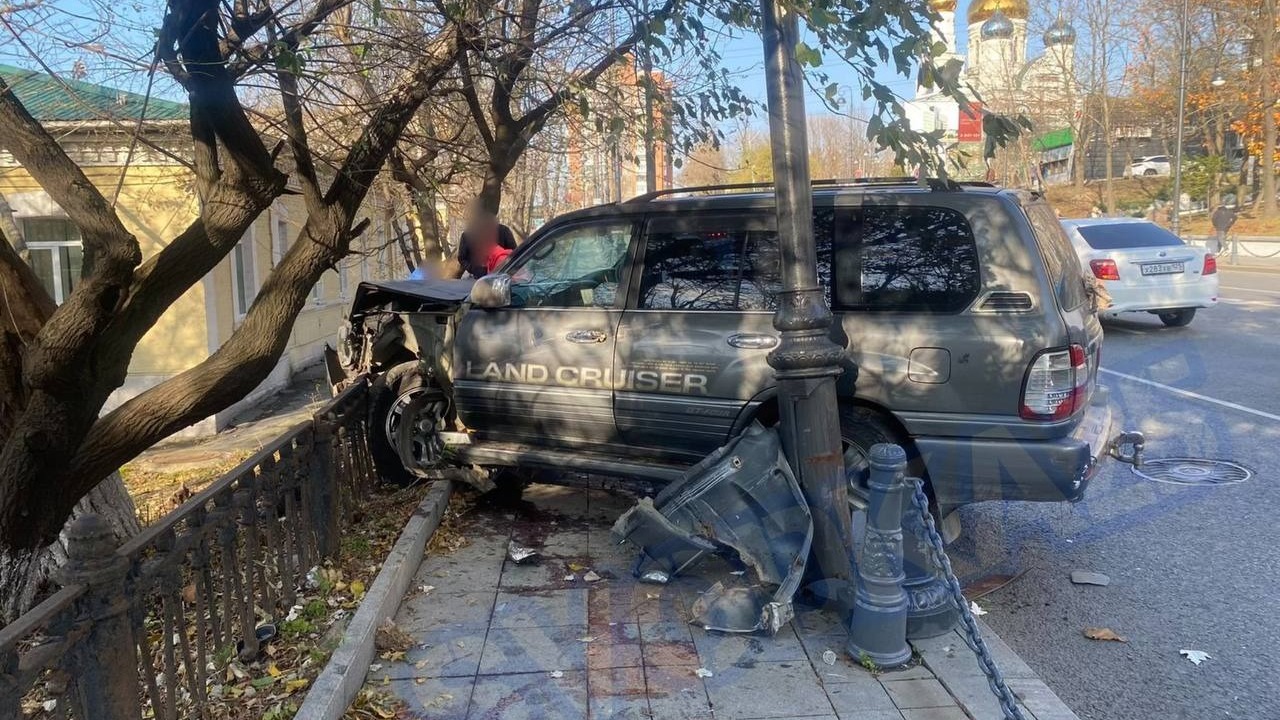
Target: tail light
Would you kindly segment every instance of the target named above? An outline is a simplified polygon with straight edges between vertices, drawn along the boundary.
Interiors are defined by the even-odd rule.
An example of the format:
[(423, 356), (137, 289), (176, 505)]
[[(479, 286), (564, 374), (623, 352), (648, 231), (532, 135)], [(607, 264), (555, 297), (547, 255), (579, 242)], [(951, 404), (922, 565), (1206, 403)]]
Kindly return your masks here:
[(1104, 280), (1119, 280), (1120, 276), (1118, 271), (1118, 267), (1115, 261), (1111, 259), (1096, 259), (1090, 261), (1090, 267), (1096, 278)]
[(1217, 271), (1217, 266), (1216, 257), (1211, 253), (1205, 255), (1203, 264), (1202, 275), (1206, 275), (1215, 274)]
[(1067, 419), (1086, 403), (1089, 378), (1087, 353), (1081, 345), (1072, 344), (1069, 348), (1043, 351), (1037, 355), (1030, 365), (1023, 383), (1020, 414), (1023, 419), (1037, 421), (1051, 421)]

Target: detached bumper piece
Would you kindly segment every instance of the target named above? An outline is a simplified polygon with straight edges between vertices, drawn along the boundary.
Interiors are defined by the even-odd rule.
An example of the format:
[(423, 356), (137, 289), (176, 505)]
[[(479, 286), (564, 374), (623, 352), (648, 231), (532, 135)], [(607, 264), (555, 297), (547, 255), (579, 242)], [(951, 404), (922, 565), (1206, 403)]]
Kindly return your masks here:
[(709, 554), (735, 556), (755, 572), (755, 584), (727, 587), (719, 581), (693, 605), (694, 621), (709, 630), (744, 633), (764, 631), (774, 634), (793, 617), (792, 598), (802, 579), (812, 540), (813, 529), (810, 510), (784, 455), (776, 432), (755, 423), (742, 434), (695, 465), (653, 499), (643, 499), (619, 518), (611, 531), (617, 542), (629, 542), (641, 549), (634, 572), (637, 577), (649, 582), (665, 582)]

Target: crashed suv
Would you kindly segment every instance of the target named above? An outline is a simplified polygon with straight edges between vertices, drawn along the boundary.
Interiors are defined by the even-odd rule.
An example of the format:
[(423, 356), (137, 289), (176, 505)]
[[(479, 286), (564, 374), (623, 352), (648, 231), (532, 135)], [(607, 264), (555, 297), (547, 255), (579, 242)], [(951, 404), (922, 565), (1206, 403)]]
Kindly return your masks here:
[[(539, 479), (568, 484), (603, 475), (664, 485), (753, 425), (777, 422), (776, 380), (766, 356), (779, 342), (772, 320), (781, 286), (779, 241), (771, 191), (660, 191), (559, 216), (536, 231), (498, 272), (478, 280), (363, 283), (340, 338), (337, 361), (346, 375), (373, 375), (373, 452), (383, 478), (400, 481), (445, 464), (555, 470)], [(821, 284), (836, 318), (830, 336), (847, 351), (838, 395), (846, 467), (854, 491), (866, 482), (870, 446), (886, 441), (902, 445), (943, 515), (964, 504), (988, 500), (1079, 500), (1108, 446), (1111, 418), (1105, 390), (1095, 383), (1103, 334), (1073, 249), (1048, 204), (1034, 193), (974, 184), (898, 180), (814, 186), (814, 222)]]

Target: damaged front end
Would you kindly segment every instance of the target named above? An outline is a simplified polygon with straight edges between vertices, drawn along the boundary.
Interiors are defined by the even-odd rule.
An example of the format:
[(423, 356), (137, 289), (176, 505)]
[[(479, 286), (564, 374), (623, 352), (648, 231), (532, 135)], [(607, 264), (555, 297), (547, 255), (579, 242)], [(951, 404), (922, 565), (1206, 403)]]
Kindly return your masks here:
[(612, 530), (615, 540), (634, 544), (642, 550), (634, 571), (641, 580), (664, 583), (709, 554), (735, 556), (754, 571), (756, 583), (731, 588), (716, 582), (693, 606), (694, 622), (709, 630), (728, 632), (768, 632), (774, 634), (793, 617), (792, 599), (799, 587), (812, 542), (813, 528), (810, 510), (784, 454), (776, 431), (755, 424), (734, 440), (702, 460), (653, 499), (644, 499), (618, 519)]

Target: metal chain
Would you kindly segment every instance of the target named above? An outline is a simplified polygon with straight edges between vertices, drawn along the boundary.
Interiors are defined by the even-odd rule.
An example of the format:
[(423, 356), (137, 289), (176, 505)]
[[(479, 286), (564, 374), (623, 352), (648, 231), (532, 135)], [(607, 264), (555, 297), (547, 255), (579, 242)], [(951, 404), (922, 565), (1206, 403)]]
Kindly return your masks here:
[(929, 510), (929, 502), (923, 488), (923, 482), (917, 478), (906, 478), (912, 489), (912, 503), (920, 515), (934, 563), (944, 573), (952, 601), (958, 608), (966, 642), (975, 655), (992, 691), (1000, 704), (1005, 720), (1027, 720), (1004, 679), (978, 629), (976, 622), (946, 553), (944, 544)]
[(1280, 254), (1280, 249), (1270, 254), (1260, 253), (1255, 253), (1242, 243), (1241, 241), (1238, 248), (1244, 251), (1245, 254), (1259, 258), (1267, 259), (1275, 257)]

